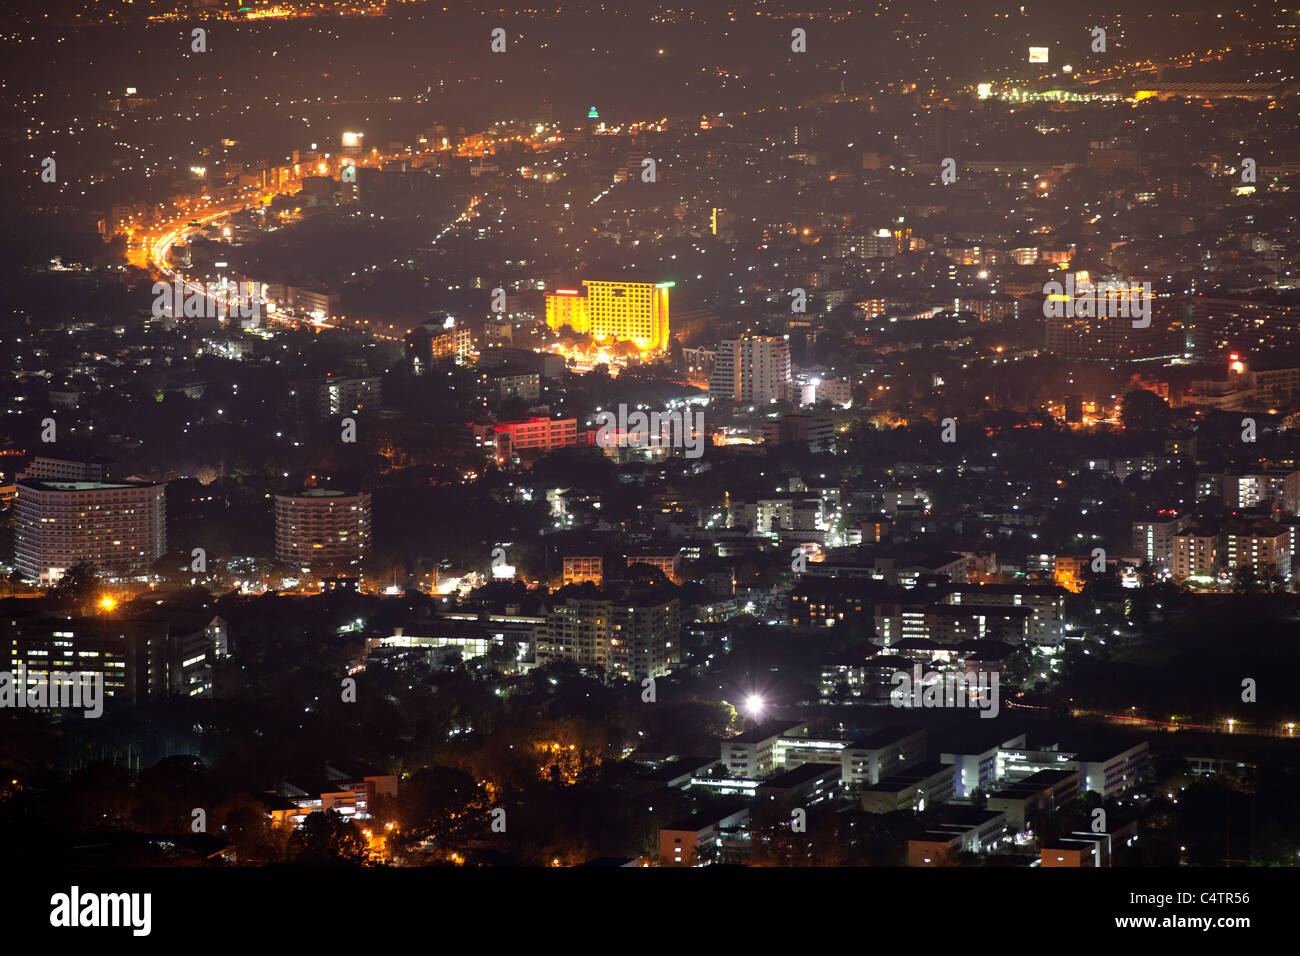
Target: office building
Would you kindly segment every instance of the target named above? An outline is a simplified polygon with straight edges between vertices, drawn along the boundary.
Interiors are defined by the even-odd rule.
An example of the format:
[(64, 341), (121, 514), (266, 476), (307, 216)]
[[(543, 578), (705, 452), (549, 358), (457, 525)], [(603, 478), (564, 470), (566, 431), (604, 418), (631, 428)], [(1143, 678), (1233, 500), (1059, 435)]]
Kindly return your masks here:
[(1008, 824), (1017, 832), (1024, 831), (1035, 810), (1051, 811), (1073, 799), (1080, 791), (1081, 775), (1077, 770), (1055, 769), (1043, 769), (1018, 782), (996, 791), (989, 796), (986, 805), (986, 810), (1006, 813)]
[(1003, 766), (1002, 752), (1006, 750), (1023, 749), (1027, 746), (1025, 732), (1000, 741), (1001, 734), (979, 742), (954, 747), (951, 751), (940, 753), (940, 762), (953, 765), (956, 773), (954, 795), (961, 799), (969, 799), (978, 789), (987, 792), (1000, 780), (999, 773)]
[(1006, 814), (999, 812), (992, 812), (969, 807), (950, 807), (945, 812), (946, 821), (935, 825), (908, 842), (908, 866), (942, 866), (957, 865), (961, 853), (988, 853), (1009, 842)]
[(865, 812), (882, 814), (900, 811), (923, 811), (928, 807), (945, 803), (952, 798), (954, 791), (955, 772), (953, 766), (931, 761), (917, 764), (906, 770), (881, 779), (878, 783), (863, 787), (861, 799), (862, 807)]
[(726, 804), (702, 811), (661, 828), (659, 835), (659, 862), (661, 866), (693, 867), (718, 862), (732, 862), (731, 854), (744, 854), (749, 845), (749, 808), (740, 804)]
[(1141, 787), (1146, 782), (1150, 753), (1149, 743), (1145, 740), (1121, 751), (1095, 754), (1079, 754), (1074, 757), (1075, 764), (1081, 776), (1081, 789), (1094, 791), (1104, 798)]
[(213, 698), (214, 692), (213, 665), (228, 655), (228, 640), (225, 620), (206, 609), (152, 608), (138, 612), (123, 610), (89, 619), (45, 612), (27, 613), (15, 612), (0, 620), (0, 669), (13, 673), (25, 670), (29, 686), (49, 681), (51, 672), (103, 674), (106, 708), (117, 702), (129, 705), (166, 698)]
[(755, 796), (758, 801), (773, 804), (783, 809), (798, 807), (804, 808), (839, 797), (841, 785), (841, 773), (839, 763), (828, 765), (810, 762), (777, 774), (760, 783), (756, 788)]

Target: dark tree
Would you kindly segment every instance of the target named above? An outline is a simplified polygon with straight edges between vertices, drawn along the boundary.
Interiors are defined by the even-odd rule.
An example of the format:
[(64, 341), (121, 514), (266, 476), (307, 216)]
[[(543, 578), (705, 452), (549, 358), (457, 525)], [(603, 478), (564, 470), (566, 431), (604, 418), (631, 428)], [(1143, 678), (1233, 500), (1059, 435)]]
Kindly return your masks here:
[(66, 571), (60, 579), (54, 589), (55, 595), (78, 605), (87, 603), (93, 599), (98, 589), (98, 576), (93, 566), (86, 563), (79, 563)]
[(1121, 408), (1121, 418), (1125, 429), (1141, 432), (1155, 432), (1167, 427), (1171, 415), (1169, 406), (1163, 398), (1153, 392), (1143, 389), (1136, 389), (1123, 396)]
[(321, 866), (344, 865), (362, 865), (368, 857), (367, 840), (355, 824), (333, 810), (313, 812), (305, 819), (299, 829), (294, 832), (288, 842), (287, 854), (290, 861), (296, 864)]

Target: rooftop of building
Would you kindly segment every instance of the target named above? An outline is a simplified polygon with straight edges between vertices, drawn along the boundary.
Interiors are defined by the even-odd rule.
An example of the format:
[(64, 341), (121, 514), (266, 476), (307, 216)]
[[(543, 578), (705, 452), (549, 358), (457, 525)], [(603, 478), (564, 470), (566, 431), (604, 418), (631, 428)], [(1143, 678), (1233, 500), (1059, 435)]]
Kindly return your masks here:
[(277, 494), (277, 498), (297, 498), (318, 499), (344, 497), (353, 497), (365, 494), (367, 492), (318, 487), (310, 487), (299, 490), (281, 492)]
[(731, 801), (711, 805), (701, 809), (697, 813), (678, 819), (660, 829), (664, 831), (698, 832), (747, 809), (748, 804), (737, 801)]
[(877, 784), (863, 788), (865, 792), (876, 792), (893, 793), (915, 785), (929, 778), (945, 772), (955, 772), (953, 765), (940, 763), (939, 761), (925, 761), (881, 779)]
[(939, 751), (944, 754), (965, 755), (985, 754), (996, 749), (1006, 747), (1009, 742), (1024, 736), (1022, 731), (1009, 731), (1005, 730), (984, 732), (977, 730), (945, 732), (940, 743)]
[(831, 655), (826, 662), (826, 666), (852, 666), (861, 664), (878, 655), (882, 649), (879, 645), (865, 641), (842, 650)]
[(749, 728), (737, 735), (723, 739), (723, 744), (740, 744), (759, 743), (788, 733), (803, 725), (799, 722), (776, 720), (768, 720)]
[(579, 868), (615, 868), (634, 867), (638, 862), (636, 858), (616, 857), (596, 857), (579, 865)]
[(65, 481), (54, 479), (25, 478), (19, 479), (14, 483), (20, 488), (24, 487), (52, 491), (74, 492), (85, 491), (160, 488), (164, 486), (163, 482), (127, 480), (99, 482), (95, 481)]
[(1093, 746), (1075, 753), (1074, 757), (1077, 761), (1091, 763), (1105, 763), (1131, 750), (1149, 746), (1148, 741), (1141, 740), (1134, 742), (1126, 741), (1111, 747), (1103, 747)]
[(838, 777), (842, 771), (838, 763), (833, 764), (805, 763), (793, 769), (782, 772), (760, 783), (758, 790), (779, 790), (795, 788), (818, 778), (831, 775)]
[(642, 774), (638, 775), (637, 780), (645, 782), (661, 782), (665, 783), (687, 775), (692, 775), (700, 773), (720, 762), (717, 757), (692, 756), (679, 758), (670, 762), (666, 762)]
[(1055, 785), (1073, 775), (1077, 775), (1077, 771), (1067, 770), (1043, 769), (1020, 781), (998, 790), (991, 794), (992, 797), (1005, 798), (1021, 798), (1032, 795)]

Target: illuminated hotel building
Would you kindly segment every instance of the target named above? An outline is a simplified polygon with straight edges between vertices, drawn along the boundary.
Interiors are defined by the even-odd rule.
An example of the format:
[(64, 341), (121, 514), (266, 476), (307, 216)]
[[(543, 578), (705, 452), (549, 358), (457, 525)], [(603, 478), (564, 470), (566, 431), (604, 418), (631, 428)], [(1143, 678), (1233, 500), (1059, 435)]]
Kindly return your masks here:
[(82, 562), (114, 575), (123, 575), (147, 569), (165, 550), (165, 487), (162, 483), (75, 481), (23, 479), (16, 482), (15, 524), (16, 528), (15, 565), (29, 579), (41, 585), (55, 582), (70, 568)]
[(356, 566), (369, 553), (371, 540), (371, 495), (365, 492), (354, 493), (318, 488), (308, 488), (300, 494), (277, 494), (275, 498), (275, 560), (296, 567), (323, 566)]
[(631, 342), (644, 351), (664, 351), (668, 348), (669, 325), (669, 290), (676, 284), (672, 282), (647, 282), (583, 280), (583, 289), (560, 288), (546, 294), (546, 322), (551, 329), (557, 330), (567, 325), (580, 334), (589, 334), (596, 340), (613, 339)]
[(557, 331), (564, 326), (570, 326), (575, 332), (584, 333), (589, 331), (589, 318), (587, 298), (578, 288), (563, 288), (547, 293), (545, 297), (545, 316), (548, 327)]

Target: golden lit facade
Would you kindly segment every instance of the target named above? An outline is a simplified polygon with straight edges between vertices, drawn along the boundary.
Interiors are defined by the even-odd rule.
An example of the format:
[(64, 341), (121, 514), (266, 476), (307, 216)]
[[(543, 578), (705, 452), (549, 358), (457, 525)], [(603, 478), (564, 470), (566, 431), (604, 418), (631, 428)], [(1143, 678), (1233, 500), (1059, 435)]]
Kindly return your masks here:
[(548, 327), (557, 331), (566, 324), (579, 334), (589, 334), (597, 341), (609, 339), (631, 342), (643, 351), (657, 352), (667, 350), (669, 333), (669, 292), (675, 283), (583, 280), (584, 290), (558, 288), (546, 295), (546, 319)]
[(590, 321), (587, 306), (587, 298), (579, 289), (557, 289), (545, 295), (545, 316), (548, 327), (557, 331), (567, 325), (576, 332), (582, 334), (588, 333), (590, 329)]

